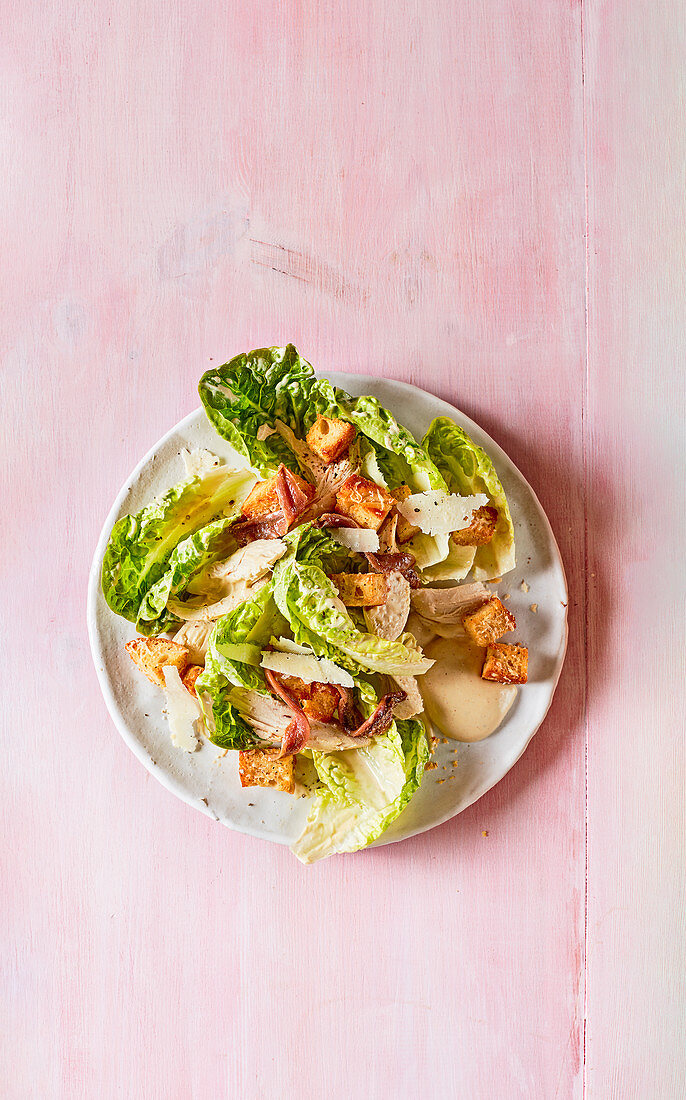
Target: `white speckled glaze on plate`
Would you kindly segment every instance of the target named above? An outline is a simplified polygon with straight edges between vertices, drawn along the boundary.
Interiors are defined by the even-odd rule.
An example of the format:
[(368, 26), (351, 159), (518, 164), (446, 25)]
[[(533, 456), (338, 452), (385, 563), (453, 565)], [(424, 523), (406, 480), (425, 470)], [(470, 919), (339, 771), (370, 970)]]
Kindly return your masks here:
[[(334, 372), (327, 377), (353, 394), (371, 393), (419, 438), (435, 416), (450, 415), (491, 456), (506, 491), (515, 527), (517, 567), (498, 584), (498, 593), (511, 595), (508, 605), (517, 618), (517, 639), (529, 645), (529, 683), (521, 688), (514, 704), (498, 731), (482, 742), (438, 744), (434, 758), (440, 767), (425, 773), (420, 790), (377, 844), (395, 842), (431, 828), (461, 812), (496, 784), (518, 760), (547, 713), (561, 670), (567, 642), (567, 586), (558, 547), (547, 519), (531, 487), (501, 449), (478, 426), (453, 407), (422, 390), (400, 382)], [(89, 580), (88, 623), (93, 658), (107, 707), (124, 740), (149, 771), (176, 795), (203, 812), (234, 829), (283, 844), (291, 844), (302, 829), (310, 801), (260, 788), (240, 788), (235, 752), (225, 755), (207, 741), (192, 755), (173, 748), (162, 709), (165, 696), (134, 668), (123, 646), (136, 633), (132, 625), (111, 613), (99, 589), (102, 560), (112, 524), (124, 514), (136, 512), (150, 499), (186, 476), (179, 452), (185, 447), (203, 447), (228, 458), (232, 452), (198, 409), (179, 423), (153, 447), (125, 482), (107, 518), (95, 552)], [(442, 771), (440, 765), (457, 759), (458, 765)], [(526, 594), (520, 587), (523, 580), (530, 586)], [(539, 606), (536, 614), (530, 611), (531, 603)]]

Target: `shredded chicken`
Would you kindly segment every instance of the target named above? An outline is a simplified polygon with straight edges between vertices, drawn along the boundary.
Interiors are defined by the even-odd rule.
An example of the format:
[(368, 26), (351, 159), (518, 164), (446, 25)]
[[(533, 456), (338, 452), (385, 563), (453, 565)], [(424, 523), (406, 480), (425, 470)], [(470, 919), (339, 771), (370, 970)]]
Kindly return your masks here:
[(422, 697), (415, 677), (399, 677), (393, 677), (393, 679), (398, 686), (405, 694), (406, 698), (395, 707), (395, 716), (400, 719), (408, 719), (420, 714), (423, 712), (424, 708)]
[(174, 636), (173, 640), (187, 649), (189, 663), (200, 665), (204, 664), (207, 652), (207, 645), (213, 625), (212, 621), (186, 621)]
[(410, 609), (410, 596), (411, 590), (409, 581), (399, 572), (392, 572), (387, 574), (387, 591), (385, 602), (378, 606), (364, 608), (364, 616), (370, 631), (379, 637), (388, 640), (396, 640), (402, 634), (406, 624)]
[(451, 624), (461, 622), (462, 617), (467, 610), (483, 602), (491, 593), (480, 581), (468, 584), (442, 588), (422, 588), (412, 593), (411, 602), (413, 611), (417, 612), (422, 618), (433, 622)]

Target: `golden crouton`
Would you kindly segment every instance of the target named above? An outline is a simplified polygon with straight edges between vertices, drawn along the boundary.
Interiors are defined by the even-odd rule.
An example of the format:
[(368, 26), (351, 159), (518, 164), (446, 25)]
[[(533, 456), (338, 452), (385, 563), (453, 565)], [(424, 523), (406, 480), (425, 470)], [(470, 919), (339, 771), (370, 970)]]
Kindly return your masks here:
[(175, 666), (181, 674), (188, 664), (188, 650), (175, 642), (162, 637), (154, 637), (148, 638), (140, 637), (126, 643), (125, 648), (129, 656), (153, 684), (164, 688), (165, 683), (162, 669), (167, 666)]
[[(421, 529), (409, 521), (398, 511), (398, 519), (396, 537), (398, 543), (402, 544), (412, 539)], [(412, 491), (408, 485), (404, 484), (393, 490), (393, 496), (397, 501), (402, 502), (412, 495)]]
[(353, 425), (342, 420), (318, 416), (316, 421), (307, 433), (306, 440), (311, 450), (327, 465), (338, 460), (349, 447), (356, 435), (356, 430)]
[(280, 749), (275, 747), (263, 749), (239, 750), (239, 774), (242, 787), (250, 787), (254, 786), (271, 788), (289, 793), (294, 793), (294, 755), (287, 755), (279, 758)]
[(492, 539), (494, 534), (498, 516), (497, 510), (490, 506), (484, 506), (473, 511), (471, 522), (469, 526), (459, 531), (453, 532), (451, 536), (453, 541), (458, 545), (465, 546), (478, 546), (488, 544)]
[(496, 641), (506, 633), (516, 628), (516, 621), (513, 615), (508, 611), (497, 597), (491, 597), (473, 611), (463, 617), (463, 625), (467, 633), (476, 644), (484, 647)]
[[(242, 506), (241, 510), (244, 517), (254, 520), (281, 509), (276, 490), (276, 474), (272, 478), (255, 484)], [(285, 474), (288, 481), (302, 491), (311, 500), (314, 496), (316, 491), (314, 486), (305, 481), (287, 468)]]
[(330, 578), (336, 586), (341, 600), (347, 607), (374, 607), (383, 604), (387, 596), (388, 590), (388, 584), (386, 576), (380, 573), (369, 572), (362, 574), (348, 574), (344, 573), (331, 575)]
[(340, 700), (340, 695), (334, 685), (315, 682), (310, 685), (311, 689), (310, 697), (303, 705), (303, 710), (310, 718), (323, 722), (329, 722), (333, 719)]
[(486, 657), (481, 674), (484, 679), (506, 684), (522, 684), (527, 682), (528, 664), (528, 651), (527, 647), (515, 644), (493, 643), (487, 646)]
[(199, 665), (189, 665), (181, 677), (184, 687), (188, 690), (190, 694), (197, 698), (197, 693), (195, 685), (196, 681), (201, 673), (204, 671), (203, 667)]
[(336, 496), (336, 512), (354, 519), (360, 526), (377, 531), (395, 503), (394, 498), (384, 489), (357, 474), (352, 474), (344, 482)]
[(339, 702), (340, 696), (336, 688), (331, 684), (316, 682), (308, 683), (297, 677), (280, 675), (279, 679), (291, 696), (295, 699), (310, 718), (324, 722), (330, 722), (333, 718)]

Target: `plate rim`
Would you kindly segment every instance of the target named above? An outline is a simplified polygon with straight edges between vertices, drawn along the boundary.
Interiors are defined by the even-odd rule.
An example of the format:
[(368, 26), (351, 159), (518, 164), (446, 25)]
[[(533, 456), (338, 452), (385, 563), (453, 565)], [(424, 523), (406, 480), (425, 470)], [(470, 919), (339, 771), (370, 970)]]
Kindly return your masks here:
[[(152, 445), (125, 479), (106, 517), (97, 540), (88, 575), (86, 616), (91, 653), (100, 689), (110, 717), (126, 745), (151, 774), (171, 793), (189, 805), (233, 831), (284, 846), (291, 844), (286, 837), (266, 836), (263, 831), (244, 822), (239, 824), (217, 817), (204, 800), (197, 797), (153, 760), (143, 744), (133, 735), (118, 706), (108, 679), (105, 655), (98, 628), (97, 606), (104, 553), (113, 527), (127, 498), (141, 474), (171, 437), (196, 420), (204, 411), (201, 404), (177, 422)], [(546, 718), (557, 690), (568, 647), (569, 625), (568, 619), (569, 589), (564, 563), (554, 531), (537, 494), (521, 471), (498, 443), (476, 422), (455, 406), (427, 390), (402, 380), (341, 371), (331, 371), (327, 376), (315, 371), (318, 377), (338, 376), (343, 379), (354, 379), (357, 385), (368, 386), (373, 397), (375, 387), (382, 383), (430, 398), (436, 408), (434, 415), (458, 416), (468, 431), (474, 429), (488, 440), (488, 455), (492, 459), (504, 461), (529, 491), (537, 507), (559, 567), (565, 596), (562, 644), (558, 653), (547, 706), (502, 775), (469, 798), (464, 804), (403, 836), (380, 837), (368, 847), (378, 847), (401, 842), (440, 826), (466, 810), (501, 782), (521, 758)]]

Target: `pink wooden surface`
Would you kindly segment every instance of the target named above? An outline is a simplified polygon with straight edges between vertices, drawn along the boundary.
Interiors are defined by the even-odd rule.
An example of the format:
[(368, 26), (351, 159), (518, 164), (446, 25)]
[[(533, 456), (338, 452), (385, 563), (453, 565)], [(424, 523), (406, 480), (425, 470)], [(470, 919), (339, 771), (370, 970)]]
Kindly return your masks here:
[[(522, 0), (452, 3), (153, 2), (5, 3), (0, 78), (3, 293), (0, 300), (2, 493), (3, 823), (1, 1077), (7, 1097), (179, 1097), (473, 1098), (682, 1097), (686, 1086), (683, 1046), (683, 767), (677, 663), (683, 522), (675, 519), (684, 362), (683, 172), (684, 20), (682, 6)], [(97, 533), (115, 492), (139, 456), (196, 401), (195, 384), (204, 367), (247, 347), (292, 340), (319, 368), (364, 371), (418, 383), (461, 406), (503, 444), (540, 494), (560, 541), (571, 587), (570, 654), (551, 713), (523, 759), (497, 788), (457, 820), (403, 844), (303, 869), (286, 850), (220, 828), (168, 795), (128, 753), (108, 718), (90, 661), (85, 626), (85, 580)]]

